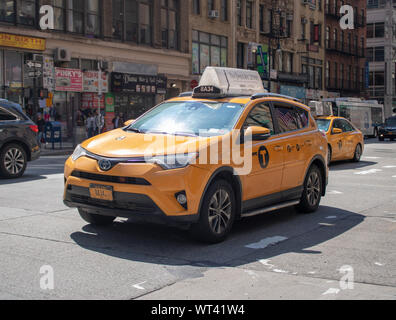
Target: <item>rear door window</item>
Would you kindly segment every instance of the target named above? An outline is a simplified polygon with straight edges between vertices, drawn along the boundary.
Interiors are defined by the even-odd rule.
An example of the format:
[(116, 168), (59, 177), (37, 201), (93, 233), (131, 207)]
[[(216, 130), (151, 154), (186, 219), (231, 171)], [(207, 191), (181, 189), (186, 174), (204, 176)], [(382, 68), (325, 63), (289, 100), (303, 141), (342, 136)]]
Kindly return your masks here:
[(280, 133), (283, 133), (293, 131), (300, 129), (301, 129), (302, 125), (301, 123), (301, 119), (298, 118), (294, 107), (283, 104), (274, 103), (275, 112), (275, 116), (277, 121)]

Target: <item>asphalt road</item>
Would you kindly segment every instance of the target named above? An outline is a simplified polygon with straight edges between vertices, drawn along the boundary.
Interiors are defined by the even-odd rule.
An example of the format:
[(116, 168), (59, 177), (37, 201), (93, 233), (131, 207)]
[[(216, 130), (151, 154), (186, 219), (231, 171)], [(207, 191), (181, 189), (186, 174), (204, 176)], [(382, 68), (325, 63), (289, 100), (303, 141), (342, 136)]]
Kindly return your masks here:
[[(237, 222), (229, 239), (225, 243), (209, 246), (194, 242), (185, 231), (154, 225), (133, 223), (126, 220), (117, 220), (111, 228), (95, 228), (82, 221), (75, 210), (69, 209), (62, 204), (63, 182), (63, 164), (66, 157), (44, 157), (30, 164), (25, 176), (18, 180), (0, 180), (0, 299), (396, 299), (396, 143), (390, 142), (379, 143), (374, 140), (369, 140), (361, 163), (340, 162), (331, 166), (328, 194), (323, 200), (319, 212), (309, 215), (298, 215), (291, 208)], [(54, 278), (54, 289), (41, 289), (44, 274), (39, 269), (46, 265), (51, 266)]]

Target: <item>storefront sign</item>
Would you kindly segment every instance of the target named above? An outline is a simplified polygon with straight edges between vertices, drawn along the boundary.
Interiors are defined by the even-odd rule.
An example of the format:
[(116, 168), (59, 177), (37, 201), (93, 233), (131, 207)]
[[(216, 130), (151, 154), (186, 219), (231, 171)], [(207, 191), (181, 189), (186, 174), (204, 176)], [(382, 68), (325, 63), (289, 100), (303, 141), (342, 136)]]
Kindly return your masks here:
[(115, 111), (115, 102), (114, 95), (111, 93), (107, 93), (105, 96), (105, 109), (106, 113), (110, 112), (110, 113)]
[[(84, 92), (99, 92), (99, 72), (97, 71), (87, 71), (83, 73), (83, 88)], [(102, 72), (101, 75), (101, 79), (102, 78), (100, 82), (101, 92), (103, 93), (107, 93), (108, 91), (108, 75)]]
[(56, 91), (79, 92), (83, 92), (83, 75), (80, 69), (75, 69), (55, 68), (55, 80), (56, 84), (55, 89)]
[(94, 93), (83, 93), (81, 96), (81, 107), (84, 109), (98, 109), (100, 105), (101, 110), (102, 109), (103, 109), (105, 105), (105, 101), (104, 96), (101, 97), (100, 98), (98, 94)]
[(137, 74), (151, 76), (156, 76), (158, 73), (158, 66), (154, 65), (139, 64), (127, 62), (116, 62), (118, 61), (112, 63), (113, 67), (112, 71), (116, 73), (122, 73)]
[(136, 75), (119, 73), (112, 72), (111, 81), (112, 92), (117, 93), (131, 93), (154, 94), (162, 94), (166, 93), (166, 77), (161, 77), (140, 75)]
[(26, 49), (34, 50), (43, 51), (46, 49), (46, 40), (41, 38), (23, 36), (3, 33), (0, 33), (0, 46), (19, 48)]
[(45, 56), (44, 58), (43, 71), (43, 88), (47, 89), (52, 92), (55, 88), (54, 69), (54, 60), (53, 58), (49, 56)]

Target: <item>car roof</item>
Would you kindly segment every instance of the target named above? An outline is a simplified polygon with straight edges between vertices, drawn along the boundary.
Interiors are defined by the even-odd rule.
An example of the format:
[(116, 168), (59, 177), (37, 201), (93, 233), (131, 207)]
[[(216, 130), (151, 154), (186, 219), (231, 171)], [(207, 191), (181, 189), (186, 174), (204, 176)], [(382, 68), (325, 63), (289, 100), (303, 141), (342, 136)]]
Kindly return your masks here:
[(263, 97), (259, 97), (252, 99), (254, 97), (250, 96), (228, 97), (216, 98), (194, 98), (190, 95), (186, 94), (182, 94), (181, 96), (177, 97), (167, 100), (168, 102), (173, 101), (195, 101), (200, 102), (204, 101), (213, 102), (217, 102), (242, 104), (247, 105), (249, 102), (258, 100), (263, 101), (276, 101), (289, 103), (302, 108), (307, 111), (311, 111), (309, 107), (291, 98), (284, 97), (280, 95), (264, 95)]

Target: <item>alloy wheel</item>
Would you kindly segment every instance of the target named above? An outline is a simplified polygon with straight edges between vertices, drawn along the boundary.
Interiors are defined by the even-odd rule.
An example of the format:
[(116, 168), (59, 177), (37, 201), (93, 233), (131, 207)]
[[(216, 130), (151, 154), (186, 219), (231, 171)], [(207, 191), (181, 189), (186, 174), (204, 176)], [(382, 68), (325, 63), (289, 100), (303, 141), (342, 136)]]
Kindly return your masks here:
[(13, 175), (17, 175), (23, 170), (25, 163), (25, 159), (23, 153), (17, 148), (11, 148), (5, 153), (4, 160), (4, 166), (8, 173)]
[(318, 202), (320, 198), (320, 178), (318, 172), (314, 171), (312, 171), (308, 179), (307, 186), (307, 198), (308, 202), (311, 206), (315, 206)]
[(220, 189), (214, 193), (210, 201), (209, 208), (209, 214), (208, 216), (209, 220), (209, 224), (213, 232), (217, 234), (222, 234), (226, 230), (231, 219), (232, 213), (232, 205), (231, 198), (228, 192), (224, 189)]

